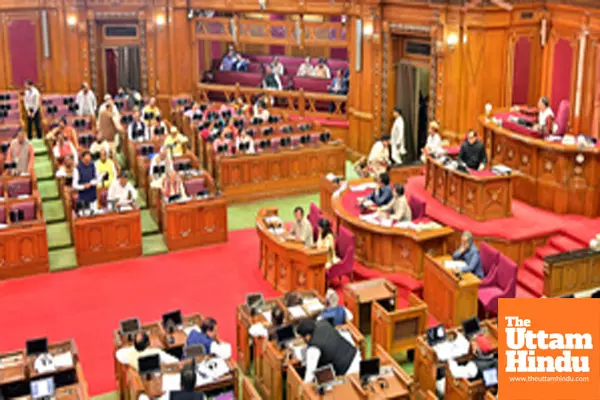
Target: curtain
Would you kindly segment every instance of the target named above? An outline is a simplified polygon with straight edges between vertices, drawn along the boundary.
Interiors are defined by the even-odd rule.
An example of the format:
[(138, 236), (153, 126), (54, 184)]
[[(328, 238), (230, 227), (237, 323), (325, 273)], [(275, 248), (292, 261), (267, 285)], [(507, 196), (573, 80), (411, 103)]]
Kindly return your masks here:
[(139, 47), (135, 46), (131, 46), (129, 47), (119, 47), (117, 51), (117, 68), (118, 86), (121, 87), (134, 89), (139, 92), (141, 87), (140, 82), (140, 70)]
[(118, 87), (118, 78), (117, 55), (115, 49), (106, 49), (105, 53), (106, 71), (106, 87), (107, 93), (114, 95), (117, 91)]
[(409, 163), (418, 159), (416, 121), (416, 114), (418, 110), (417, 105), (415, 105), (416, 75), (416, 68), (408, 64), (398, 63), (397, 68), (396, 104), (402, 112), (405, 124), (404, 128), (405, 146), (407, 153), (404, 158), (403, 163)]
[(12, 75), (12, 84), (16, 87), (23, 87), (25, 80), (30, 80), (34, 83), (38, 83), (38, 60), (36, 46), (36, 27), (30, 20), (26, 19), (9, 21), (7, 24), (8, 42), (10, 58), (10, 64)]

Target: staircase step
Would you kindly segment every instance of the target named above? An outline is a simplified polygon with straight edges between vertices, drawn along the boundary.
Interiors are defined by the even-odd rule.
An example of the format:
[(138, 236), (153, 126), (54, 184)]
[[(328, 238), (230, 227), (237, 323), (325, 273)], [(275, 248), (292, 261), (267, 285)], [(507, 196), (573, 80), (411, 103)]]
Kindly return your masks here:
[(561, 235), (553, 236), (547, 241), (550, 245), (559, 249), (564, 252), (571, 251), (579, 249), (586, 247), (585, 244), (581, 243), (578, 241), (567, 236)]
[(144, 197), (143, 195), (142, 197), (143, 190), (138, 188), (137, 191), (138, 193), (138, 197), (136, 202), (139, 208), (142, 209), (142, 210), (147, 209), (147, 203)]
[(537, 276), (532, 273), (526, 269), (520, 269), (518, 272), (518, 281), (519, 285), (523, 286), (532, 293), (536, 297), (542, 297), (543, 293), (544, 280)]
[(50, 200), (42, 202), (42, 209), (44, 218), (47, 224), (56, 222), (60, 222), (65, 221), (65, 217), (63, 205), (62, 201), (60, 199), (56, 200)]
[(141, 210), (141, 215), (142, 235), (147, 236), (159, 233), (159, 227), (152, 217), (150, 210)]
[(526, 288), (520, 285), (517, 285), (516, 294), (516, 298), (538, 298)]
[(48, 150), (44, 140), (40, 139), (32, 139), (31, 142), (32, 146), (34, 149), (34, 153), (36, 157), (48, 154)]
[(59, 195), (58, 186), (55, 180), (44, 180), (39, 182), (38, 183), (38, 190), (42, 199), (42, 201), (59, 199)]
[(544, 245), (546, 246), (538, 247), (536, 248), (535, 253), (536, 256), (542, 259), (545, 257), (557, 254), (561, 252), (561, 250), (557, 248), (550, 245)]
[(160, 234), (156, 234), (142, 237), (142, 241), (143, 255), (148, 256), (167, 253), (168, 249), (163, 239), (162, 234), (158, 233)]
[(68, 222), (59, 222), (57, 223), (47, 224), (46, 227), (48, 243), (48, 249), (51, 250), (63, 249), (65, 248), (72, 247), (72, 242)]
[(525, 259), (522, 265), (522, 267), (526, 269), (535, 275), (543, 279), (544, 278), (544, 274), (543, 267), (544, 263), (542, 259), (537, 257), (531, 257), (526, 259)]
[(54, 272), (62, 270), (71, 269), (77, 267), (77, 262), (75, 250), (73, 247), (69, 248), (61, 249), (49, 251), (49, 259), (50, 271)]
[(49, 158), (45, 158), (37, 159), (34, 164), (34, 168), (36, 175), (38, 181), (54, 179), (54, 173), (52, 168), (52, 164)]

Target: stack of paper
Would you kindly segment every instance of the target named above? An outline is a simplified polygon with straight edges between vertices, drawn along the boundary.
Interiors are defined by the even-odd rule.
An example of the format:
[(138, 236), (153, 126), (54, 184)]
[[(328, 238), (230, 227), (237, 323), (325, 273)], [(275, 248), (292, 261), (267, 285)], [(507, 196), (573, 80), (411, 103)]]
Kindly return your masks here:
[(365, 191), (370, 189), (374, 189), (377, 187), (375, 182), (368, 182), (358, 185), (352, 186), (351, 185), (350, 190), (354, 192), (358, 192)]
[(312, 298), (303, 300), (303, 304), (306, 309), (310, 314), (315, 314), (325, 309), (324, 305), (315, 297)]
[(163, 392), (177, 391), (181, 390), (181, 381), (179, 373), (163, 373), (162, 376), (162, 388)]
[(293, 319), (297, 319), (306, 317), (307, 316), (305, 312), (301, 306), (291, 306), (293, 307), (288, 307), (288, 311), (291, 315)]
[(67, 352), (55, 355), (54, 356), (54, 363), (56, 368), (70, 368), (74, 365), (72, 353), (70, 352)]
[(460, 260), (446, 260), (444, 263), (444, 267), (447, 269), (455, 271), (459, 271), (468, 265), (464, 261)]

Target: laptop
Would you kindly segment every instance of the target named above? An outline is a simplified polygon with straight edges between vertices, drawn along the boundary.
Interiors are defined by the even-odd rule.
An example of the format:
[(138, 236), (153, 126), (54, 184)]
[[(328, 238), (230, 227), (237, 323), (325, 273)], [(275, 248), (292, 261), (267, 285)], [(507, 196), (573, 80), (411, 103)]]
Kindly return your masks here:
[(42, 379), (34, 380), (30, 381), (31, 399), (49, 399), (54, 397), (55, 393), (55, 383), (53, 377), (49, 377)]
[(479, 320), (476, 316), (471, 318), (463, 321), (462, 324), (463, 332), (466, 338), (470, 339), (477, 336), (482, 333), (480, 325)]
[(430, 346), (433, 346), (446, 340), (446, 333), (445, 328), (442, 323), (440, 325), (430, 328), (427, 331), (427, 336), (428, 342)]
[(140, 375), (145, 374), (152, 374), (160, 371), (160, 356), (157, 354), (151, 355), (139, 358), (138, 361), (138, 370)]
[(277, 343), (281, 347), (285, 347), (288, 343), (296, 338), (296, 337), (293, 325), (289, 324), (281, 327), (277, 329), (275, 335)]
[(185, 346), (185, 354), (186, 358), (191, 359), (189, 358), (194, 358), (206, 355), (206, 350), (204, 346), (205, 345), (200, 344), (198, 345)]
[(130, 319), (124, 320), (120, 322), (120, 331), (122, 335), (133, 335), (137, 333), (140, 329), (140, 323), (138, 318), (134, 318)]
[(373, 358), (365, 360), (361, 360), (359, 366), (359, 377), (361, 382), (367, 380), (372, 377), (380, 375), (380, 358)]
[(329, 364), (316, 370), (314, 374), (315, 380), (316, 385), (319, 392), (321, 393), (324, 391), (329, 389), (335, 381), (335, 373), (332, 365)]
[(48, 343), (47, 338), (43, 338), (33, 339), (26, 341), (26, 351), (27, 355), (38, 355), (48, 353)]
[(262, 293), (251, 293), (246, 296), (246, 305), (250, 308), (260, 308), (264, 303), (264, 298)]
[(494, 387), (498, 385), (498, 372), (497, 368), (491, 368), (483, 370), (482, 374), (484, 385), (487, 388)]
[(182, 318), (181, 311), (179, 310), (174, 310), (176, 311), (169, 312), (162, 315), (162, 323), (165, 328), (168, 324), (170, 320), (172, 324), (176, 326), (181, 326), (182, 324)]

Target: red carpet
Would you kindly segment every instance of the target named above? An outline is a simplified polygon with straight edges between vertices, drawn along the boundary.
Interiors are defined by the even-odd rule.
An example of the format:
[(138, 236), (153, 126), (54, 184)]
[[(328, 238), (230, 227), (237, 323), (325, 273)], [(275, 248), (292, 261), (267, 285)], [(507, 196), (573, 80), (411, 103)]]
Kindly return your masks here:
[(556, 233), (564, 233), (587, 243), (594, 236), (600, 231), (600, 218), (591, 219), (576, 215), (559, 215), (529, 205), (517, 200), (512, 200), (512, 217), (480, 222), (471, 219), (445, 206), (439, 201), (433, 198), (424, 187), (425, 180), (424, 176), (409, 178), (406, 188), (408, 195), (415, 193), (427, 201), (427, 215), (443, 224), (462, 231), (469, 230), (476, 236), (483, 237), (496, 237), (514, 241)]
[(278, 295), (263, 279), (258, 269), (258, 239), (254, 229), (229, 232), (229, 243), (147, 258), (143, 258), (43, 275), (0, 283), (0, 324), (2, 328), (0, 352), (23, 348), (27, 338), (47, 336), (51, 342), (74, 338), (78, 346), (84, 372), (89, 384), (90, 395), (96, 395), (115, 390), (112, 334), (121, 319), (138, 316), (142, 322), (158, 321), (163, 312), (180, 308), (184, 314), (196, 312), (215, 317), (219, 322), (220, 336), (235, 347), (235, 307), (244, 302), (246, 292), (261, 291), (269, 298)]

